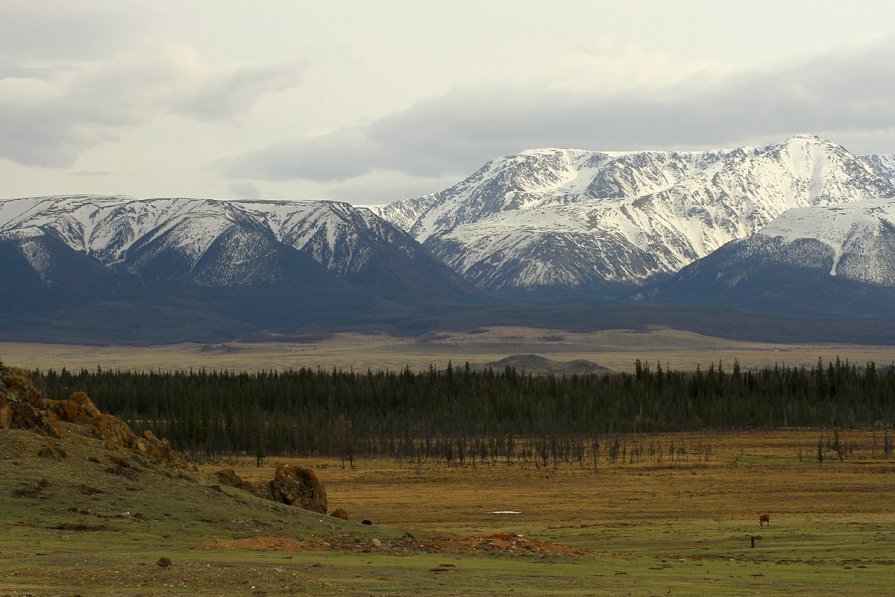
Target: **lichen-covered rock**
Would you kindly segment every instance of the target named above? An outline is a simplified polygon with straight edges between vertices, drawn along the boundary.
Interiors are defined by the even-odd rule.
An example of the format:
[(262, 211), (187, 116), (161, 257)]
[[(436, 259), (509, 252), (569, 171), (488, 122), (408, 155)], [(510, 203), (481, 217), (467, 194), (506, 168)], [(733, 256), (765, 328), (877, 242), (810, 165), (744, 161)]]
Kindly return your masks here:
[(4, 366), (0, 365), (0, 429), (34, 429), (60, 439), (65, 435), (64, 430), (60, 427), (58, 417), (48, 406), (47, 401), (35, 386), (24, 370)]
[(255, 485), (250, 482), (246, 481), (236, 474), (235, 469), (229, 468), (231, 469), (223, 469), (215, 473), (215, 475), (220, 484), (244, 490), (253, 493), (257, 493), (258, 489)]
[(279, 465), (276, 469), (274, 479), (269, 482), (256, 484), (245, 480), (238, 476), (233, 469), (222, 469), (214, 474), (221, 485), (225, 485), (247, 491), (261, 498), (299, 507), (325, 514), (327, 510), (327, 498), (325, 488), (312, 470), (288, 465)]
[(33, 429), (56, 438), (65, 438), (65, 433), (59, 424), (59, 420), (55, 413), (47, 408), (35, 403), (19, 400), (11, 403), (9, 428), (18, 429)]
[(326, 492), (324, 487), (314, 472), (308, 469), (287, 464), (280, 464), (276, 469), (274, 478), (269, 484), (272, 495), (275, 501), (279, 501), (286, 504), (299, 506), (305, 509), (325, 514), (328, 508)]
[(86, 424), (90, 423), (102, 414), (86, 393), (80, 391), (72, 393), (68, 400), (47, 400), (48, 405), (62, 421), (80, 424)]
[(134, 449), (144, 456), (155, 462), (164, 462), (173, 465), (185, 465), (185, 461), (181, 455), (173, 449), (167, 439), (156, 437), (151, 431), (145, 430), (142, 437), (137, 437)]
[(127, 424), (113, 416), (102, 413), (85, 392), (74, 392), (67, 400), (49, 400), (32, 382), (25, 370), (0, 365), (0, 429), (31, 429), (58, 438), (64, 438), (67, 432), (61, 423), (74, 424), (68, 428), (80, 434), (95, 437), (104, 441), (109, 450), (130, 450), (154, 462), (178, 466), (186, 465), (184, 459), (172, 449), (168, 441), (157, 437), (148, 430), (139, 438)]
[(102, 414), (93, 421), (94, 432), (96, 437), (106, 442), (106, 447), (113, 450), (118, 449), (132, 449), (136, 448), (137, 442), (137, 437), (126, 423), (111, 415)]

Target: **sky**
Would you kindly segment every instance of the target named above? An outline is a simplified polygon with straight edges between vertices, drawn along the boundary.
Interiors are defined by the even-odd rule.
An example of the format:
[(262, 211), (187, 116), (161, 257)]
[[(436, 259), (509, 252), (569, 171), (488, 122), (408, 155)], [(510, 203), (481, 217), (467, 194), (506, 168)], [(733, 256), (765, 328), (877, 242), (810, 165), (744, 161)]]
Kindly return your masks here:
[(856, 154), (895, 153), (895, 1), (629, 0), (625, 2), (589, 0), (288, 0), (0, 0), (0, 197), (90, 193), (142, 197), (186, 197), (341, 200), (360, 205), (382, 204), (442, 190), (471, 174), (490, 159), (536, 147), (570, 147), (595, 150), (704, 149), (779, 142), (794, 134), (815, 133), (841, 144)]

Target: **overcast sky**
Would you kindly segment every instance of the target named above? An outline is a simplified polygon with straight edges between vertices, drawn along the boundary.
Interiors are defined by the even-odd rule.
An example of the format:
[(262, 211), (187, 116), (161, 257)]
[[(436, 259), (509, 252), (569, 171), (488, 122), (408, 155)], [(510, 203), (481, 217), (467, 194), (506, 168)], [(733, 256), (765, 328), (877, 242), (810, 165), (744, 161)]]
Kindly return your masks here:
[(856, 154), (895, 152), (895, 2), (883, 0), (852, 3), (820, 0), (676, 1), (516, 0), (290, 0), (0, 0), (0, 197), (81, 193), (232, 198), (339, 199), (358, 204), (379, 204), (440, 190), (467, 176), (491, 158), (533, 147), (574, 147), (597, 150), (714, 148), (779, 141), (795, 133), (813, 132), (840, 143)]

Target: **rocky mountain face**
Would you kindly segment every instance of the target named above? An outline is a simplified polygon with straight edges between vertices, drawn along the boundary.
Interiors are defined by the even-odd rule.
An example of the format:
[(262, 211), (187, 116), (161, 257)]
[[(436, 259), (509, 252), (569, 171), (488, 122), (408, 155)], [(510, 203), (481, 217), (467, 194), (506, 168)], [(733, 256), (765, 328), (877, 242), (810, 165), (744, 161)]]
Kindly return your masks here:
[(702, 152), (642, 152), (608, 153), (578, 150), (538, 149), (494, 160), (457, 185), (435, 194), (394, 203), (379, 209), (380, 215), (403, 228), (469, 281), (487, 290), (529, 290), (541, 288), (602, 288), (613, 285), (639, 285), (653, 276), (669, 275), (729, 242), (752, 235), (789, 209), (819, 205), (841, 205), (863, 200), (895, 196), (895, 181), (892, 156), (855, 157), (842, 147), (814, 136), (796, 136), (780, 144)]
[(790, 209), (753, 236), (729, 243), (706, 257), (684, 268), (668, 282), (642, 291), (638, 298), (655, 302), (730, 306), (793, 313), (836, 313), (890, 318), (895, 294), (895, 200), (875, 199), (840, 205)]
[(53, 284), (54, 250), (59, 243), (109, 269), (133, 275), (144, 281), (187, 279), (202, 286), (229, 287), (292, 281), (288, 268), (299, 262), (312, 270), (311, 261), (337, 277), (352, 281), (371, 280), (386, 266), (400, 266), (409, 261), (435, 274), (439, 265), (406, 234), (368, 211), (343, 203), (323, 201), (220, 201), (201, 199), (159, 199), (137, 200), (120, 197), (70, 196), (0, 200), (0, 241), (14, 245), (40, 278), (47, 284)]
[(874, 155), (862, 156), (861, 160), (865, 162), (873, 171), (895, 184), (895, 154), (876, 154)]
[[(0, 200), (0, 310), (4, 315), (44, 313), (54, 310), (88, 309), (82, 317), (95, 320), (106, 314), (102, 321), (139, 322), (164, 308), (164, 321), (174, 322), (168, 315), (178, 313), (173, 330), (190, 321), (195, 328), (229, 329), (232, 334), (259, 328), (282, 328), (350, 318), (352, 313), (400, 312), (402, 306), (417, 309), (431, 303), (476, 303), (481, 295), (404, 232), (367, 210), (336, 202), (217, 201), (202, 199), (131, 199), (123, 197), (65, 196)], [(35, 327), (31, 319), (21, 326)]]

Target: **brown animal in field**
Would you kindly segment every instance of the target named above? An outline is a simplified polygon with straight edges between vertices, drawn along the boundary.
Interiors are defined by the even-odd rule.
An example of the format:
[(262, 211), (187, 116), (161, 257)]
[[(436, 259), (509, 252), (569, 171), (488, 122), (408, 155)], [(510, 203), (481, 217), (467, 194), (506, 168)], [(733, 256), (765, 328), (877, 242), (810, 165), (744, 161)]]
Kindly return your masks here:
[(759, 520), (760, 526), (764, 526), (766, 522), (769, 527), (770, 523), (770, 519), (769, 514), (760, 514), (759, 516)]

